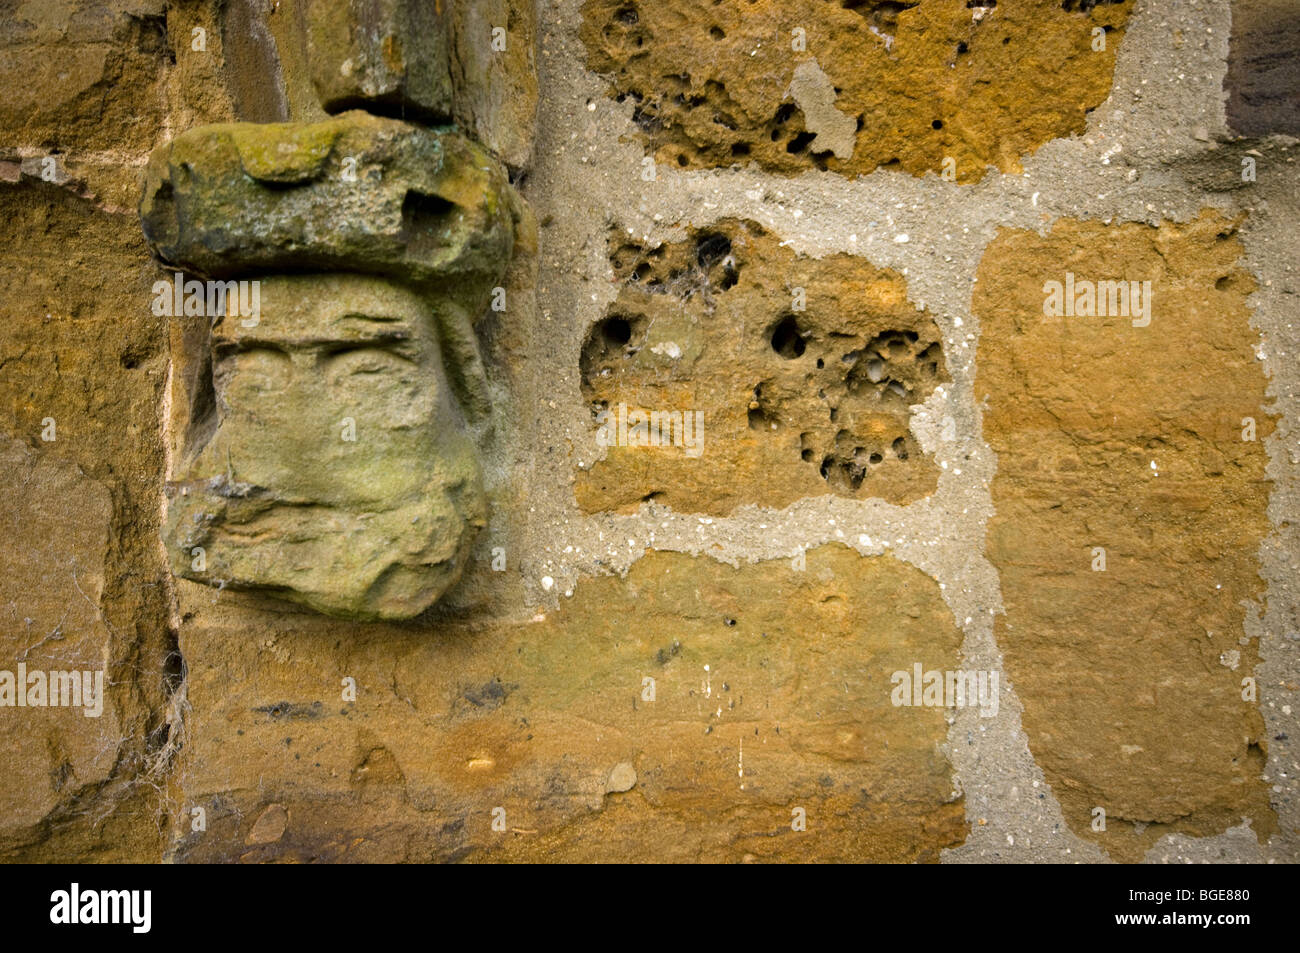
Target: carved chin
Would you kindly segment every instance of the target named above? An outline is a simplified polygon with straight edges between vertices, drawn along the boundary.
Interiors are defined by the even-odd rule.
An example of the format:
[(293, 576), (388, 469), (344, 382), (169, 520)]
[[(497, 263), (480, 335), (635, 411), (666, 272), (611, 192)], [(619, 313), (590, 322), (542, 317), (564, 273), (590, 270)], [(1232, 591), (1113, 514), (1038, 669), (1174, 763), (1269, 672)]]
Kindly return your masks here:
[(397, 620), (415, 617), (433, 604), (461, 578), (475, 538), (486, 522), (486, 507), (478, 466), (470, 459), (465, 461), (465, 476), (453, 483), (430, 484), (417, 496), (403, 503), (368, 512), (323, 503), (286, 500), (263, 488), (240, 488), (240, 495), (229, 495), (229, 488), (193, 483), (176, 487), (167, 516), (167, 539), (175, 574), (215, 587), (260, 591), (339, 617), (362, 620)]

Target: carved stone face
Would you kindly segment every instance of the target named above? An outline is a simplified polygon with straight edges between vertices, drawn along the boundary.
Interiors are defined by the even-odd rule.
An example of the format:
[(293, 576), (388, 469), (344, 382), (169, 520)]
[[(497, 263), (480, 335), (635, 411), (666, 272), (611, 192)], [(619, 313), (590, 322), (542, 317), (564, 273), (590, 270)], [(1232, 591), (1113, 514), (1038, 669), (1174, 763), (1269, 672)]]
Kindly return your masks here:
[(213, 380), (216, 397), (215, 431), (172, 489), (166, 534), (176, 573), (212, 585), (268, 589), (321, 611), (358, 618), (407, 618), (432, 605), (459, 576), (475, 533), (485, 524), (485, 504), (475, 446), (467, 432), (445, 367), (437, 308), (457, 305), (417, 294), (384, 278), (353, 275), (306, 275), (263, 278), (258, 320), (220, 318), (213, 331)]

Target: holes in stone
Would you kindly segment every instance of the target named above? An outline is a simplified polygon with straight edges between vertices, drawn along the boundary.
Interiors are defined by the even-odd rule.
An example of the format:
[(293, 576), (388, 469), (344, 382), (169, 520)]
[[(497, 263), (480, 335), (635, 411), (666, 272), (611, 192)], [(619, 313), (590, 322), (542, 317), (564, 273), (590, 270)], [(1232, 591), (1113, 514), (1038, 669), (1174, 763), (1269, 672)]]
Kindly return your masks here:
[(843, 0), (842, 4), (843, 8), (859, 13), (878, 29), (893, 32), (897, 27), (899, 13), (917, 6), (918, 0), (911, 2), (897, 2), (897, 0)]
[(751, 150), (749, 145), (747, 143), (740, 142), (732, 144), (730, 152), (733, 157), (739, 157), (748, 156)]
[(1061, 8), (1067, 12), (1090, 13), (1095, 7), (1108, 4), (1117, 4), (1125, 2), (1125, 0), (1062, 0)]
[(939, 370), (939, 363), (942, 357), (942, 350), (940, 344), (936, 342), (931, 344), (916, 357), (917, 365), (924, 368), (931, 377), (937, 377)]
[(439, 196), (426, 194), (410, 190), (405, 195), (402, 207), (402, 233), (413, 256), (422, 257), (441, 245), (447, 219), (456, 208), (454, 204)]
[(637, 11), (633, 6), (627, 5), (616, 11), (610, 23), (603, 28), (602, 32), (608, 51), (616, 57), (627, 54), (623, 52), (630, 45), (638, 49), (643, 48), (646, 31), (638, 25), (640, 19)]
[(656, 113), (637, 105), (633, 112), (632, 118), (634, 123), (644, 131), (648, 133), (654, 133), (663, 128), (663, 122)]
[[(937, 331), (930, 322), (900, 321), (901, 327), (855, 320), (844, 323), (833, 318), (784, 310), (774, 313), (768, 324), (749, 328), (749, 346), (772, 347), (766, 379), (740, 385), (745, 430), (758, 442), (773, 437), (767, 452), (788, 455), (788, 464), (826, 492), (851, 496), (911, 497), (910, 484), (925, 481), (930, 468), (906, 431), (909, 405), (924, 399), (944, 376), (944, 355)], [(737, 283), (736, 258), (751, 259), (753, 227), (721, 223), (691, 233), (690, 240), (649, 247), (628, 238), (621, 227), (610, 229), (610, 258), (614, 274), (637, 295), (671, 295), (686, 301), (700, 294), (706, 300)], [(639, 366), (635, 360), (651, 318), (629, 300), (592, 325), (582, 353), (583, 393), (590, 407), (598, 397), (616, 405), (629, 376), (660, 372)], [(786, 130), (786, 138), (800, 130), (797, 125)]]
[(592, 325), (587, 335), (579, 359), (580, 381), (584, 396), (593, 402), (593, 413), (598, 413), (601, 409), (598, 392), (593, 389), (593, 382), (626, 372), (628, 359), (638, 353), (641, 344), (633, 344), (633, 340), (643, 336), (646, 319), (642, 315), (623, 313), (609, 315)]
[(966, 54), (969, 49), (967, 42), (962, 41), (958, 43), (956, 51), (958, 55)]
[(934, 119), (931, 124), (932, 129), (938, 130), (942, 129), (944, 125), (943, 121), (939, 119)]
[(793, 315), (786, 315), (774, 328), (770, 338), (772, 349), (783, 358), (790, 359), (795, 359), (802, 356), (806, 349), (806, 340), (800, 330), (797, 322)]
[(699, 266), (707, 271), (728, 256), (731, 251), (731, 241), (726, 235), (718, 233), (707, 233), (697, 238), (696, 249), (696, 259)]
[(939, 342), (931, 343), (918, 353), (919, 335), (912, 331), (887, 331), (878, 335), (862, 350), (850, 352), (843, 357), (845, 361), (852, 364), (847, 376), (849, 393), (856, 396), (874, 392), (881, 398), (909, 398), (915, 388), (928, 393), (929, 385), (939, 377), (939, 362), (943, 356)]
[(119, 357), (119, 363), (122, 368), (130, 370), (138, 368), (143, 361), (148, 357), (147, 349), (138, 345), (133, 345), (122, 351)]
[(612, 347), (622, 347), (629, 343), (631, 336), (631, 325), (626, 319), (619, 317), (611, 317), (602, 321), (599, 326), (600, 333), (606, 343)]
[(856, 492), (860, 487), (867, 473), (866, 467), (854, 460), (850, 459), (837, 461), (832, 456), (830, 465), (823, 464), (822, 475), (832, 486), (838, 489)]
[(681, 167), (687, 166), (689, 161), (687, 156), (684, 154), (679, 154), (677, 157), (677, 164)]
[(709, 31), (710, 35), (715, 41), (719, 41), (725, 38), (726, 34), (719, 26), (714, 26)]
[(805, 131), (797, 134), (786, 144), (786, 151), (791, 154), (799, 154), (807, 150), (812, 141), (816, 138), (815, 134)]
[(773, 411), (764, 397), (763, 390), (764, 384), (761, 382), (753, 388), (753, 398), (750, 403), (748, 414), (748, 424), (751, 430), (766, 431), (776, 429), (778, 422), (776, 415)]
[[(905, 422), (905, 405), (929, 393), (939, 376), (940, 344), (931, 337), (926, 339), (913, 328), (888, 329), (851, 351), (826, 351), (826, 342), (843, 347), (841, 341), (862, 342), (862, 338), (838, 328), (823, 328), (815, 335), (807, 317), (785, 314), (771, 335), (775, 350), (798, 334), (812, 359), (803, 378), (789, 383), (801, 390), (815, 390), (828, 416), (800, 434), (800, 463), (814, 467), (835, 494), (889, 493), (898, 480), (906, 480), (906, 468), (895, 468), (911, 458), (909, 439), (896, 428)], [(761, 415), (750, 416), (755, 429), (760, 429), (775, 412), (783, 425), (793, 425), (783, 407), (771, 401), (772, 382), (768, 382)], [(865, 485), (882, 480), (870, 491)], [(884, 423), (892, 417), (898, 424)], [(784, 324), (784, 333), (776, 333)]]

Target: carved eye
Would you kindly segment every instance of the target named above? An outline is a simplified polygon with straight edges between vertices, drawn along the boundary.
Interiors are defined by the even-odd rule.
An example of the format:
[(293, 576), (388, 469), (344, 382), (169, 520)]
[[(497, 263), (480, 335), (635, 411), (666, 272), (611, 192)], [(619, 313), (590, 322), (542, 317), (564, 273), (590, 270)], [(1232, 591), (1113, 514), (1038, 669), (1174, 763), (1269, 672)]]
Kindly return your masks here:
[(392, 347), (368, 342), (354, 345), (347, 345), (329, 350), (326, 360), (329, 371), (334, 374), (355, 375), (379, 374), (393, 372), (405, 372), (411, 368), (411, 360)]
[(236, 353), (229, 358), (227, 377), (233, 387), (256, 392), (280, 390), (287, 386), (292, 375), (292, 364), (288, 355), (282, 351), (267, 347), (250, 347)]

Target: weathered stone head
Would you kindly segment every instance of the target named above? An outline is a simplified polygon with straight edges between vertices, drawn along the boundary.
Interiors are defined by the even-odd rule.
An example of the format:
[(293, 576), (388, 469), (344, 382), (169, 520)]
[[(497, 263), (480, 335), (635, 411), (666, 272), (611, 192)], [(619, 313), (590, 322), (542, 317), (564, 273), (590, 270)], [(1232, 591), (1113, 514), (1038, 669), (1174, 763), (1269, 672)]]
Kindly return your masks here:
[(451, 131), (432, 131), (356, 112), (317, 124), (210, 125), (185, 134), (154, 154), (140, 211), (146, 235), (159, 258), (207, 278), (257, 281), (257, 314), (211, 314), (212, 406), (191, 423), (189, 451), (170, 484), (166, 539), (175, 573), (210, 585), (265, 590), (326, 613), (361, 619), (406, 619), (428, 608), (459, 578), (486, 511), (474, 432), (487, 411), (486, 388), (472, 323), (483, 311), (510, 258), (519, 206), (500, 166), (478, 146)]
[[(262, 283), (262, 312), (252, 328), (236, 317), (219, 319), (212, 333), (217, 420), (216, 430), (173, 488), (166, 531), (177, 574), (211, 583), (271, 589), (321, 611), (357, 618), (402, 618), (430, 606), (459, 577), (475, 532), (485, 524), (486, 513), (477, 454), (446, 372), (436, 317), (424, 299), (385, 279), (360, 275), (271, 277)], [(196, 546), (206, 558), (195, 564)]]

